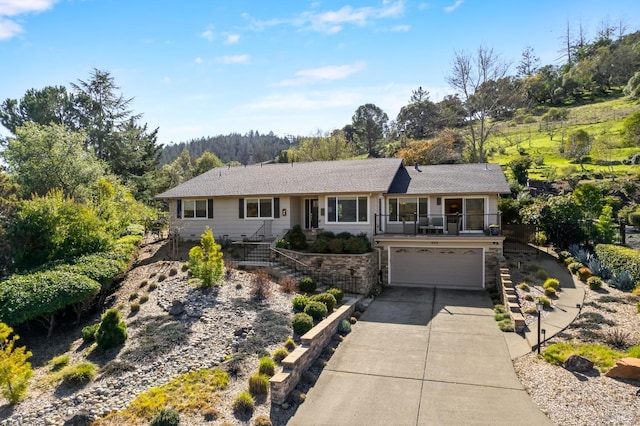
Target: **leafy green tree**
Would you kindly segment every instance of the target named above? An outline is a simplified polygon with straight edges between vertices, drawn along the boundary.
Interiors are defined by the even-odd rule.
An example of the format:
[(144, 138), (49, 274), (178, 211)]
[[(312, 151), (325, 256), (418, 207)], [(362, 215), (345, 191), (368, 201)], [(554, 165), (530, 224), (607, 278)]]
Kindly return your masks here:
[(222, 255), (221, 246), (216, 243), (211, 229), (207, 226), (204, 233), (201, 236), (201, 242), (200, 246), (195, 246), (190, 249), (188, 266), (193, 276), (200, 279), (203, 287), (208, 288), (218, 283), (222, 277), (224, 270), (223, 253)]
[(584, 241), (585, 234), (582, 225), (584, 221), (584, 215), (582, 209), (571, 197), (563, 196), (554, 196), (550, 197), (541, 197), (535, 198), (533, 203), (521, 210), (521, 215), (523, 222), (536, 225), (544, 232), (547, 237), (549, 242), (559, 247), (567, 247), (571, 244)]
[(20, 185), (24, 197), (32, 194), (43, 195), (54, 189), (59, 189), (69, 196), (76, 196), (82, 194), (87, 187), (104, 173), (104, 166), (94, 156), (83, 149), (84, 137), (82, 133), (70, 132), (62, 125), (55, 124), (41, 125), (28, 122), (24, 126), (16, 128), (16, 137), (9, 139), (8, 144), (2, 154), (16, 183)]
[(0, 386), (2, 395), (12, 404), (16, 404), (21, 399), (25, 396), (29, 380), (33, 374), (31, 364), (27, 361), (33, 354), (24, 347), (15, 347), (16, 342), (19, 338), (18, 334), (13, 334), (13, 329), (4, 323), (0, 322)]
[(640, 71), (637, 71), (628, 81), (624, 89), (624, 94), (628, 96), (633, 99), (637, 99), (640, 98)]
[(430, 138), (435, 135), (437, 124), (439, 120), (438, 108), (433, 102), (429, 100), (429, 93), (420, 87), (413, 91), (409, 104), (401, 108), (396, 120), (398, 129), (398, 133), (410, 139), (422, 140)]
[(512, 160), (508, 163), (508, 167), (511, 171), (518, 184), (523, 185), (527, 185), (528, 175), (528, 171), (532, 164), (532, 160), (529, 156), (526, 156)]
[(584, 169), (584, 158), (589, 155), (593, 144), (593, 139), (591, 135), (582, 128), (571, 133), (565, 142), (563, 148), (563, 155), (566, 157), (579, 163), (582, 171)]
[(11, 182), (8, 175), (0, 168), (0, 280), (9, 273), (12, 264), (11, 247), (11, 242), (7, 236), (7, 229), (12, 220), (18, 205), (19, 200), (18, 196), (19, 190), (19, 186)]
[(389, 120), (387, 114), (380, 108), (372, 103), (362, 105), (357, 109), (352, 118), (352, 125), (354, 130), (356, 142), (361, 153), (366, 153), (372, 157), (378, 157), (381, 143), (386, 134)]
[(491, 82), (496, 82), (505, 77), (508, 70), (507, 66), (492, 49), (480, 46), (475, 56), (467, 52), (460, 51), (455, 53), (452, 69), (446, 79), (448, 83), (460, 96), (465, 108), (465, 126), (467, 130), (466, 137), (468, 154), (472, 162), (485, 162), (487, 158), (487, 148), (486, 143), (494, 129), (495, 121), (490, 118), (497, 116), (500, 108), (499, 101), (500, 97), (496, 96), (489, 90), (482, 90), (482, 88)]
[(586, 219), (595, 219), (601, 214), (604, 204), (603, 191), (596, 185), (590, 183), (586, 183), (578, 186), (573, 193), (572, 197), (583, 211)]
[(636, 111), (628, 116), (623, 122), (622, 127), (622, 141), (624, 146), (631, 147), (636, 146), (640, 146), (640, 111)]
[(327, 135), (319, 135), (300, 139), (298, 147), (290, 150), (289, 155), (289, 160), (299, 162), (322, 161), (332, 161), (351, 158), (355, 155), (354, 145), (348, 142), (342, 130), (337, 130)]
[(95, 339), (99, 348), (105, 350), (112, 348), (124, 343), (128, 337), (126, 323), (123, 322), (120, 317), (120, 312), (116, 309), (108, 309), (102, 316), (100, 324), (95, 334)]
[(209, 151), (206, 151), (196, 160), (194, 169), (193, 174), (195, 176), (202, 174), (211, 169), (224, 166), (224, 164), (216, 155)]

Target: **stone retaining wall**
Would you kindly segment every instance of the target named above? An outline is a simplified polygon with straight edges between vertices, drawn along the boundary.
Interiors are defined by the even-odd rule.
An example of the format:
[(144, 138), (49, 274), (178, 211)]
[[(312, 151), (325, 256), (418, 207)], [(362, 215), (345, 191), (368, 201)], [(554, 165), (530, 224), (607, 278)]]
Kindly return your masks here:
[(271, 398), (272, 404), (283, 404), (286, 400), (293, 389), (298, 385), (302, 373), (310, 367), (337, 332), (339, 323), (344, 319), (349, 318), (355, 309), (356, 304), (361, 298), (345, 298), (344, 304), (339, 307), (330, 315), (301, 337), (301, 344), (282, 361), (282, 370), (278, 372), (270, 379)]
[(503, 299), (505, 308), (507, 309), (514, 324), (515, 332), (523, 333), (526, 327), (524, 316), (522, 313), (515, 288), (510, 275), (509, 269), (505, 267), (500, 267), (500, 279)]

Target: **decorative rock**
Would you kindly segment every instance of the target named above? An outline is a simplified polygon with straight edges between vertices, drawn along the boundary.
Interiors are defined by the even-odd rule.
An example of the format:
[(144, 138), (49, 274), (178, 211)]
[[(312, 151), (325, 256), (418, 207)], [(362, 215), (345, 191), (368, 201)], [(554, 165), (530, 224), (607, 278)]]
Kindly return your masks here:
[(608, 377), (635, 380), (640, 381), (640, 358), (635, 358), (629, 357), (627, 358), (623, 358), (617, 361), (615, 366), (606, 373), (604, 374)]
[(567, 359), (563, 365), (564, 368), (570, 371), (579, 372), (584, 372), (589, 371), (593, 369), (594, 363), (590, 360), (581, 356), (577, 355), (570, 355)]
[(182, 315), (185, 311), (184, 303), (177, 299), (173, 299), (172, 305), (169, 311), (169, 314), (173, 316), (177, 316)]
[(287, 410), (290, 408), (290, 404), (285, 402), (286, 403), (284, 403), (281, 405), (282, 409)]

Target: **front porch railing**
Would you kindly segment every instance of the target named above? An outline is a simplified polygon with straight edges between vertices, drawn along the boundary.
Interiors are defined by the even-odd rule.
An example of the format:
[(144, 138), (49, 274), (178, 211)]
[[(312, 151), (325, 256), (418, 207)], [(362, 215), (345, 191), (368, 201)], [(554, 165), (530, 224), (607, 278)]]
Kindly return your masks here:
[(457, 213), (453, 214), (423, 215), (408, 214), (410, 215), (389, 215), (375, 214), (375, 235), (393, 234), (396, 235), (428, 235), (432, 234), (439, 235), (474, 235), (483, 234), (489, 236), (496, 236), (501, 234), (501, 222), (500, 213), (490, 214), (464, 214)]

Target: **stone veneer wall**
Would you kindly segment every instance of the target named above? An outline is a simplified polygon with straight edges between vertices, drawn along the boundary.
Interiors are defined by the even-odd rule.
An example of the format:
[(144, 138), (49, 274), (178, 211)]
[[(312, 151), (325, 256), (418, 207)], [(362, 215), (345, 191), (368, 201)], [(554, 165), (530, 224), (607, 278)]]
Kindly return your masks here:
[[(330, 254), (304, 253), (295, 251), (279, 249), (279, 250), (296, 259), (314, 268), (316, 275), (315, 277), (321, 285), (335, 285), (340, 287), (340, 283), (343, 278), (345, 283), (349, 283), (353, 282), (357, 284), (357, 289), (344, 288), (347, 292), (352, 291), (358, 294), (366, 295), (370, 294), (378, 279), (378, 273), (379, 269), (377, 252), (361, 254)], [(354, 277), (353, 281), (350, 277)]]
[(276, 404), (283, 404), (286, 400), (291, 392), (299, 383), (302, 373), (310, 367), (337, 332), (339, 324), (343, 319), (349, 318), (354, 311), (359, 298), (349, 298), (329, 316), (315, 326), (307, 333), (301, 337), (301, 344), (282, 361), (282, 370), (278, 372), (270, 379), (271, 401)]

